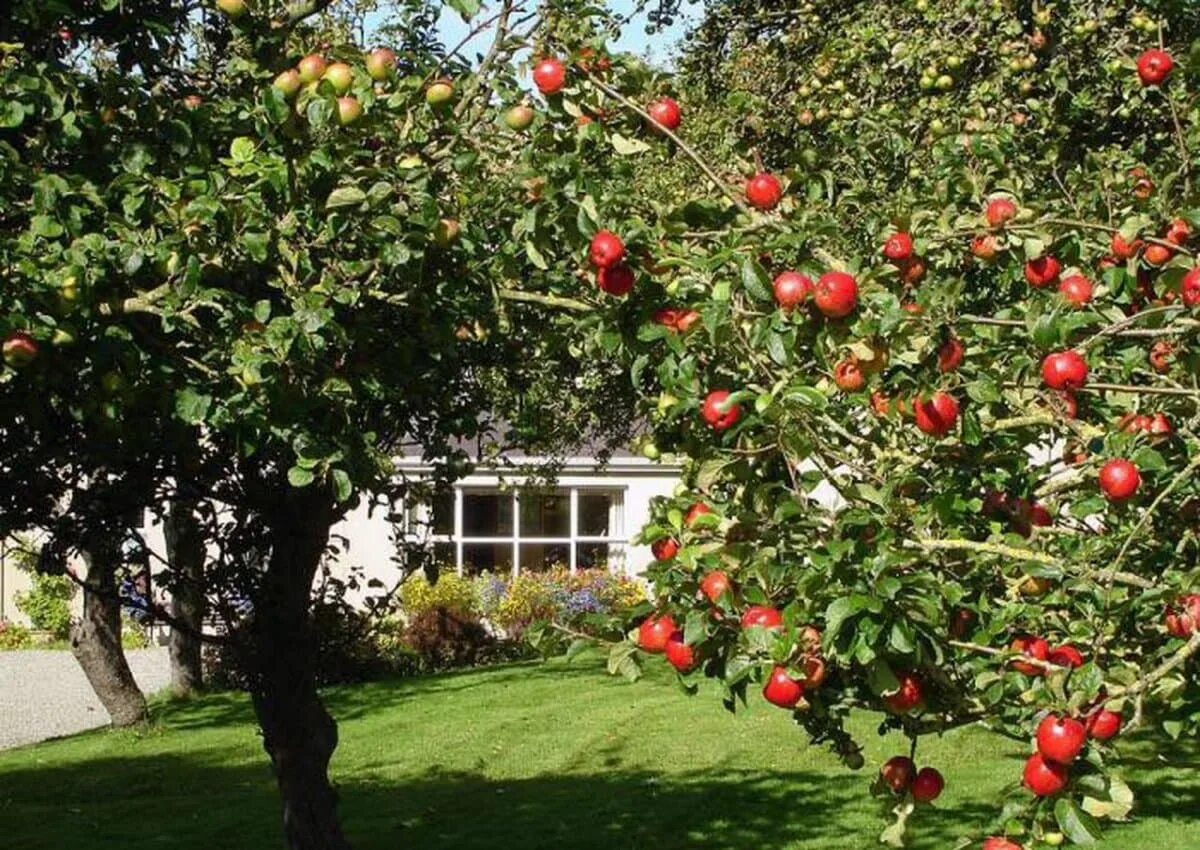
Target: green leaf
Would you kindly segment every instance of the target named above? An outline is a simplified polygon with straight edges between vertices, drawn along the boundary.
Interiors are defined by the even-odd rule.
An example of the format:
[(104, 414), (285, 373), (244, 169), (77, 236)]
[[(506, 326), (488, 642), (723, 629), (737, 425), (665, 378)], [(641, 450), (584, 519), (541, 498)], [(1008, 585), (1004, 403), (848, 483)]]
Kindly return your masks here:
[(188, 425), (199, 425), (204, 421), (212, 402), (212, 397), (197, 392), (189, 386), (177, 391), (175, 399), (175, 414)]
[(747, 292), (752, 298), (762, 301), (770, 301), (773, 297), (773, 289), (768, 275), (759, 263), (754, 258), (746, 258), (742, 264), (742, 283)]
[(336, 498), (339, 503), (347, 501), (351, 497), (353, 490), (353, 486), (350, 478), (347, 472), (341, 469), (334, 469), (332, 475), (335, 487)]
[(294, 487), (300, 488), (305, 487), (313, 482), (315, 475), (312, 470), (303, 468), (299, 466), (292, 466), (288, 472), (288, 479), (290, 484)]
[(650, 150), (650, 146), (646, 143), (639, 140), (629, 138), (618, 133), (612, 133), (610, 141), (615, 151), (619, 154), (625, 156), (640, 154)]
[(351, 186), (343, 186), (335, 189), (331, 192), (327, 199), (326, 204), (326, 209), (334, 209), (349, 206), (356, 206), (362, 203), (366, 200), (366, 193), (357, 187)]
[(1102, 830), (1095, 818), (1083, 810), (1072, 799), (1062, 798), (1057, 801), (1054, 810), (1055, 817), (1062, 832), (1066, 834), (1072, 843), (1084, 846), (1093, 846), (1102, 835)]
[(537, 269), (545, 270), (549, 270), (549, 264), (542, 253), (541, 253), (531, 240), (527, 240), (524, 247), (529, 260)]
[(253, 161), (256, 151), (256, 144), (254, 139), (245, 136), (241, 136), (234, 139), (230, 145), (230, 156), (235, 162), (242, 163), (247, 163)]
[(447, 5), (458, 13), (466, 21), (470, 21), (480, 11), (481, 7), (480, 0), (447, 0)]
[(10, 98), (0, 98), (0, 128), (9, 129), (18, 127), (23, 123), (26, 113), (22, 104)]

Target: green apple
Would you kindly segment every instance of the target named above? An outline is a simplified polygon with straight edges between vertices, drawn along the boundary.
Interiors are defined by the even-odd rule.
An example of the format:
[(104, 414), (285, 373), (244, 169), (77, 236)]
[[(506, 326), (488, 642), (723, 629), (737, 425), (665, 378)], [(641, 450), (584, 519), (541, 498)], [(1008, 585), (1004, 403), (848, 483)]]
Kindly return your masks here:
[(453, 100), (455, 93), (454, 85), (451, 81), (444, 79), (432, 82), (426, 90), (425, 97), (426, 101), (430, 106), (437, 107), (443, 106)]
[(363, 112), (363, 108), (361, 104), (356, 98), (349, 96), (344, 96), (337, 99), (338, 121), (341, 126), (348, 126), (357, 122), (362, 116)]
[(298, 64), (297, 69), (301, 83), (306, 85), (319, 81), (327, 68), (327, 61), (320, 55), (313, 54), (303, 58)]
[(395, 52), (387, 48), (378, 48), (370, 53), (366, 58), (365, 63), (368, 74), (372, 79), (378, 82), (386, 81), (397, 66), (397, 58)]
[(302, 82), (299, 72), (294, 69), (288, 69), (277, 76), (271, 85), (288, 99), (292, 98), (299, 92)]
[(526, 130), (533, 123), (536, 114), (530, 105), (522, 103), (512, 107), (505, 112), (503, 119), (506, 126), (510, 129), (518, 132)]
[(338, 95), (344, 95), (350, 90), (354, 81), (354, 72), (350, 66), (340, 61), (327, 66), (322, 78), (331, 84)]
[(248, 9), (247, 3), (243, 0), (216, 0), (216, 6), (232, 20), (237, 20), (243, 17), (247, 13)]

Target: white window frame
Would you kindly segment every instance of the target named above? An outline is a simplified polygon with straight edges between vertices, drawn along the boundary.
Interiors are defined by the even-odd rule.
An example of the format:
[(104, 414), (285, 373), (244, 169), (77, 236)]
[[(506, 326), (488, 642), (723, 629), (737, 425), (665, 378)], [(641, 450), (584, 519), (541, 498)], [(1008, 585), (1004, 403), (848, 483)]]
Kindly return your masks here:
[[(569, 500), (569, 534), (563, 537), (539, 536), (522, 536), (520, 525), (520, 500), (523, 487), (506, 488), (484, 484), (459, 484), (454, 487), (453, 534), (437, 534), (430, 531), (421, 535), (414, 535), (410, 525), (406, 538), (430, 545), (453, 545), (455, 570), (462, 576), (464, 569), (463, 546), (474, 544), (510, 544), (512, 551), (512, 577), (521, 574), (520, 544), (566, 544), (569, 552), (569, 570), (573, 575), (577, 570), (577, 544), (604, 543), (610, 546), (609, 572), (623, 572), (625, 555), (630, 542), (625, 526), (626, 487), (604, 484), (562, 485), (547, 489), (528, 488), (529, 495), (566, 494)], [(512, 534), (496, 536), (465, 536), (463, 510), (465, 494), (508, 496), (512, 501)], [(588, 493), (609, 495), (612, 499), (609, 534), (604, 535), (579, 535), (579, 496)], [(432, 511), (427, 504), (418, 507), (419, 521), (428, 529), (432, 529)]]

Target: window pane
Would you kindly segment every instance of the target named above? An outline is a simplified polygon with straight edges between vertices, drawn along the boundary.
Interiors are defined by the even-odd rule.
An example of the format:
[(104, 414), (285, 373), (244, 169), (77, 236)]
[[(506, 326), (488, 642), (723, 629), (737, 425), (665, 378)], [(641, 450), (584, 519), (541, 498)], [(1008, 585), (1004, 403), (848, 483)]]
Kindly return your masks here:
[(547, 544), (533, 543), (522, 543), (520, 547), (520, 568), (522, 572), (531, 572), (540, 571), (556, 567), (569, 567), (570, 543), (564, 542)]
[(524, 493), (520, 496), (521, 512), (521, 527), (521, 537), (570, 537), (570, 500), (566, 493), (543, 494), (531, 493)]
[[(614, 564), (610, 555), (610, 545), (606, 543), (598, 543), (587, 542), (576, 544), (577, 569), (610, 569), (620, 565)], [(615, 550), (619, 547), (611, 547)]]
[(463, 548), (463, 569), (465, 574), (476, 574), (484, 572), (497, 573), (507, 575), (512, 572), (512, 544), (506, 543), (464, 543)]
[(464, 536), (492, 537), (511, 536), (513, 531), (512, 496), (506, 493), (481, 493), (463, 492), (463, 528)]
[(435, 496), (433, 501), (432, 512), (432, 533), (439, 535), (452, 535), (454, 531), (454, 513), (455, 495), (452, 490)]
[(582, 536), (608, 536), (612, 528), (612, 513), (614, 500), (612, 494), (602, 493), (588, 493), (580, 492), (578, 499), (578, 521), (579, 525), (578, 534)]
[(433, 547), (433, 554), (434, 562), (440, 566), (456, 568), (455, 555), (455, 546), (451, 543), (435, 543)]

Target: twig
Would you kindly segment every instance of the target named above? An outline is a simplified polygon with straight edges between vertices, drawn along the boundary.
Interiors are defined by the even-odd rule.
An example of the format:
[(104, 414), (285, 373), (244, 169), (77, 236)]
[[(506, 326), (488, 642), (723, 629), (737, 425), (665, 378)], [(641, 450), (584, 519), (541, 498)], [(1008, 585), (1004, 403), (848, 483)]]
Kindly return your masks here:
[(520, 302), (533, 303), (579, 312), (590, 312), (596, 309), (593, 305), (573, 298), (509, 289), (497, 289), (497, 294), (501, 299)]

